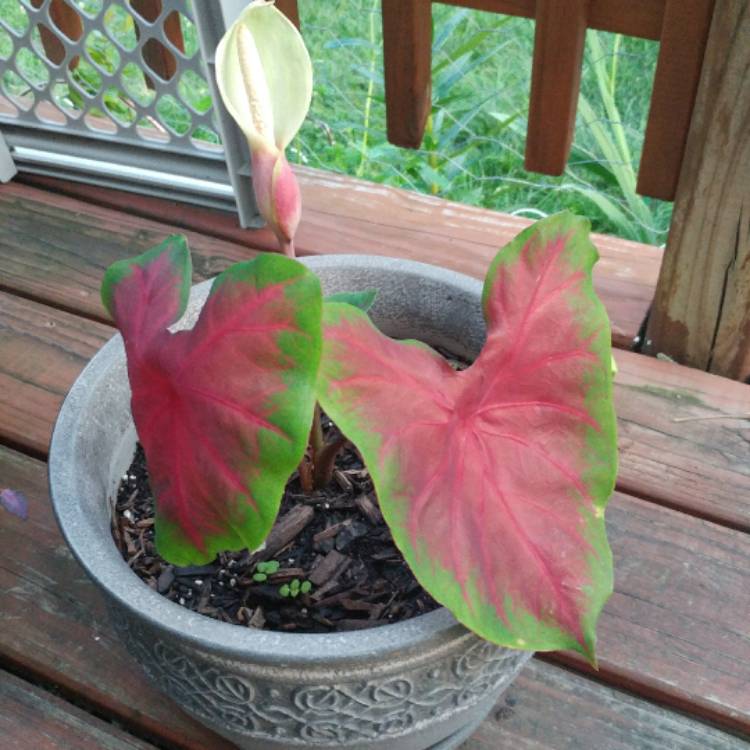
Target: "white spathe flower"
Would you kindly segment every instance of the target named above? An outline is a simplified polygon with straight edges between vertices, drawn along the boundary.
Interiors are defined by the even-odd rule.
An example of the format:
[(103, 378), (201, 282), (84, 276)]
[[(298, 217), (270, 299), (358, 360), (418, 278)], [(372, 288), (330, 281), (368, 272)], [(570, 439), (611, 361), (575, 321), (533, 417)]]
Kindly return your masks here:
[(220, 93), (226, 107), (247, 138), (252, 151), (283, 151), (298, 131), (309, 109), (312, 93), (312, 66), (308, 52), (297, 28), (274, 5), (272, 0), (256, 0), (246, 8), (220, 41), (216, 51), (216, 77)]

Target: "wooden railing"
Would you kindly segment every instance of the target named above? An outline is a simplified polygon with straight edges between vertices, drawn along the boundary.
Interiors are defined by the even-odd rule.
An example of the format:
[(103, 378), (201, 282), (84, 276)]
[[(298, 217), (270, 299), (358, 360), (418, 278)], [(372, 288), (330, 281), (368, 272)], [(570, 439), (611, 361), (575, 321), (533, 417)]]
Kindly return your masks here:
[[(568, 160), (573, 138), (583, 58), (585, 30), (591, 28), (662, 41), (639, 175), (638, 192), (668, 201), (674, 198), (715, 0), (442, 0), (446, 3), (536, 19), (525, 163), (528, 170), (560, 176)], [(382, 0), (388, 139), (399, 146), (419, 147), (430, 108), (430, 86), (432, 2), (428, 0)]]

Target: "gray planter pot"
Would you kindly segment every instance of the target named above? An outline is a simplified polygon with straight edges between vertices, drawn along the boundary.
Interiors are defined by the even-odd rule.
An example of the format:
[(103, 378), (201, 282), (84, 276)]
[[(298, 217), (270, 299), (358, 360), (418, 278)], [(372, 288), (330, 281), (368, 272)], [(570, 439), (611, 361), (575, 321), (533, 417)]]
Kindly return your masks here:
[[(115, 335), (90, 362), (66, 398), (53, 435), (49, 462), (51, 493), (59, 524), (76, 557), (105, 595), (113, 621), (128, 648), (157, 686), (197, 719), (246, 750), (291, 750), (310, 747), (322, 750), (446, 750), (457, 747), (473, 730), (530, 657), (530, 653), (499, 648), (474, 636), (443, 609), (400, 623), (364, 631), (319, 635), (273, 633), (224, 624), (185, 610), (149, 589), (124, 563), (110, 536), (111, 502), (118, 480), (133, 456), (135, 434), (129, 410), (130, 395), (121, 338)], [(423, 264), (376, 257), (330, 256), (304, 260), (321, 278), (326, 293), (373, 288), (379, 291), (371, 316), (390, 335), (416, 337), (464, 355), (476, 355), (485, 334), (480, 307), (481, 283), (467, 277)], [(184, 326), (192, 325), (210, 286), (206, 283), (194, 287)]]

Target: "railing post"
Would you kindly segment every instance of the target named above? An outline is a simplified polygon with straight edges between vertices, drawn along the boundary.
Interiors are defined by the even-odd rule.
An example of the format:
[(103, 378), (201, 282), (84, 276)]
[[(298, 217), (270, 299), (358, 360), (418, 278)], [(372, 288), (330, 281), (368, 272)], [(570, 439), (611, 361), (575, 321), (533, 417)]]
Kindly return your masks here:
[(431, 110), (431, 51), (432, 29), (430, 0), (382, 0), (382, 10), (387, 128), (388, 140), (395, 145), (417, 149), (421, 144), (427, 118)]
[(677, 191), (674, 215), (646, 337), (646, 350), (653, 353), (662, 352), (683, 363), (743, 381), (750, 377), (750, 126), (750, 6), (746, 0), (721, 0), (716, 3)]
[(667, 200), (674, 200), (701, 71), (715, 0), (666, 0), (665, 10), (652, 97), (638, 177), (637, 189), (640, 194)]
[(276, 0), (276, 5), (299, 30), (300, 27), (300, 19), (297, 0)]
[(536, 23), (525, 162), (525, 169), (552, 175), (560, 175), (565, 169), (573, 139), (581, 75), (589, 0), (567, 0), (563, 4), (557, 0), (536, 0)]

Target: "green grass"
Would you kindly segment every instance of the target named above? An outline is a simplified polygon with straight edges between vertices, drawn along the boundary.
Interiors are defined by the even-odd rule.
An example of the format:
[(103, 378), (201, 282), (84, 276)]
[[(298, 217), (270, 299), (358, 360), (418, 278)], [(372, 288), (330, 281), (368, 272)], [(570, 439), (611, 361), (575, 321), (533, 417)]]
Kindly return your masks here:
[[(289, 152), (292, 161), (468, 203), (534, 218), (567, 208), (590, 218), (595, 230), (655, 244), (663, 244), (671, 216), (671, 204), (638, 197), (635, 185), (658, 46), (653, 42), (589, 31), (574, 147), (565, 175), (556, 178), (525, 172), (523, 165), (533, 43), (532, 21), (434, 4), (433, 107), (421, 149), (414, 151), (396, 148), (386, 142), (380, 0), (299, 0), (303, 32), (314, 63), (315, 87), (311, 113)], [(118, 85), (106, 85), (100, 72), (119, 67), (119, 52), (103, 34), (87, 36), (88, 61), (83, 61), (72, 75), (84, 92), (105, 89), (104, 104), (110, 115), (123, 125), (136, 121), (138, 105), (148, 104), (156, 97), (139, 68), (131, 64), (120, 70)], [(158, 117), (174, 133), (188, 132), (191, 118), (185, 104), (201, 113), (211, 102), (205, 83), (185, 77), (178, 88), (183, 101), (163, 96), (157, 104)], [(137, 43), (131, 17), (117, 4), (91, 0), (70, 0), (86, 13), (95, 14), (103, 7), (105, 27), (124, 49), (131, 49)], [(32, 83), (43, 84), (46, 68), (30, 49), (12, 63), (0, 63), (4, 87), (18, 95), (26, 86), (15, 70)], [(62, 79), (53, 90), (58, 105), (74, 110), (84, 107), (84, 98), (74, 86)], [(21, 30), (28, 22), (18, 0), (0, 0), (0, 16), (11, 28)], [(13, 43), (8, 33), (0, 30), (0, 61), (11, 56)], [(188, 52), (197, 50), (195, 29), (188, 23), (182, 26)], [(216, 142), (215, 133), (195, 131), (192, 137)]]

